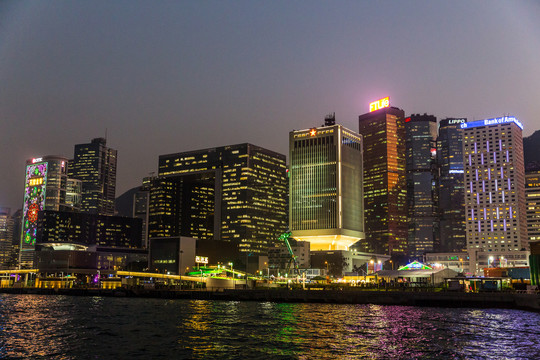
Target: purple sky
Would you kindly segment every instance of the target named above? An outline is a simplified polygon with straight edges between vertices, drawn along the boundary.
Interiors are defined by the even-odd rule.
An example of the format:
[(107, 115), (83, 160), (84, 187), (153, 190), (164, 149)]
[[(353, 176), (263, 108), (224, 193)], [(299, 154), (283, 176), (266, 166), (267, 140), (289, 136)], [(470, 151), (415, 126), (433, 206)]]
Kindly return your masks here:
[(338, 122), (353, 130), (358, 130), (357, 116), (368, 111), (369, 102), (389, 95), (391, 104), (404, 109), (407, 114), (428, 112), (440, 118), (459, 116), (480, 119), (510, 114), (524, 122), (526, 136), (540, 127), (540, 2), (533, 1), (307, 1), (69, 1), (0, 1), (0, 129), (2, 136), (0, 155), (0, 206), (20, 208), (22, 201), (25, 162), (27, 158), (55, 154), (73, 157), (73, 145), (108, 134), (108, 145), (119, 151), (117, 195), (140, 183), (143, 177), (157, 170), (158, 155), (237, 143), (248, 142), (287, 154), (289, 131), (321, 124), (326, 113), (335, 112)]

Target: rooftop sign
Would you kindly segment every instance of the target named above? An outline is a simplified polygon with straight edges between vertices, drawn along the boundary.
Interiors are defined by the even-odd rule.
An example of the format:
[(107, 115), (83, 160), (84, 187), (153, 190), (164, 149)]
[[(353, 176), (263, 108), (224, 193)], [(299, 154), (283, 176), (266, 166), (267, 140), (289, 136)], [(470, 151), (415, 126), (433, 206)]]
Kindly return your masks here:
[(496, 118), (488, 119), (477, 121), (467, 123), (463, 123), (460, 125), (462, 129), (464, 129), (483, 126), (495, 125), (509, 123), (515, 123), (519, 128), (523, 130), (523, 124), (518, 120), (514, 117), (505, 116), (505, 117)]
[(370, 112), (371, 112), (384, 108), (389, 107), (389, 97), (386, 97), (370, 103), (369, 106)]

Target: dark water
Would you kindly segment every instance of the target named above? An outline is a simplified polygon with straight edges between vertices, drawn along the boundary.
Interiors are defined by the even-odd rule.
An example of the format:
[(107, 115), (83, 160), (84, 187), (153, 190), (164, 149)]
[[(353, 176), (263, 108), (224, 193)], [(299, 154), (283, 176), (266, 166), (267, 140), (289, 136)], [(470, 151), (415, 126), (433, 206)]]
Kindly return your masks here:
[(364, 305), (294, 304), (116, 298), (25, 295), (0, 295), (0, 358), (85, 359), (365, 359), (540, 359), (540, 314), (525, 311), (492, 309), (480, 310)]

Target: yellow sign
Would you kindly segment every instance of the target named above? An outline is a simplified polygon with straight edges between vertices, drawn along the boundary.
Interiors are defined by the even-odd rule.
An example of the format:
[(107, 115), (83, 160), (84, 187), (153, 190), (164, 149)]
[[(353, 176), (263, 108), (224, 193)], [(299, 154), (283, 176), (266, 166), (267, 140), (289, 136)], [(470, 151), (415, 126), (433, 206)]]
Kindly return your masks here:
[(386, 98), (380, 99), (371, 103), (370, 104), (370, 112), (371, 112), (384, 108), (389, 107), (389, 97), (384, 97)]
[(196, 256), (196, 263), (208, 264), (208, 257), (206, 257)]

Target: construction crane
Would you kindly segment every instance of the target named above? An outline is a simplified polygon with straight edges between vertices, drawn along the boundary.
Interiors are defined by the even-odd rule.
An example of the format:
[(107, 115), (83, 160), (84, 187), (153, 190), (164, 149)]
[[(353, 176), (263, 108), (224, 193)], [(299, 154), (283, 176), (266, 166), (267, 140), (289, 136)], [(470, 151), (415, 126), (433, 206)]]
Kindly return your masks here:
[(278, 239), (279, 240), (284, 242), (286, 246), (290, 256), (289, 259), (287, 266), (287, 270), (291, 269), (291, 264), (292, 266), (292, 272), (296, 274), (296, 275), (300, 275), (300, 273), (297, 261), (296, 262), (297, 257), (294, 253), (292, 249), (290, 244), (289, 239), (290, 238), (292, 233), (289, 231), (280, 235)]

